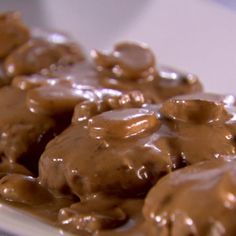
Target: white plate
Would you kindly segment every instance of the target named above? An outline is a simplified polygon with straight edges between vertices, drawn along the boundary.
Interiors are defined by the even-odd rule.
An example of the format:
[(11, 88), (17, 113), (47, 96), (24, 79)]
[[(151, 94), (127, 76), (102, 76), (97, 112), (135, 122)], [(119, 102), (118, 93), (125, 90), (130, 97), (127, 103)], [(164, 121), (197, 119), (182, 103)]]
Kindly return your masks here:
[(0, 204), (0, 235), (3, 236), (72, 236), (72, 235), (61, 230), (51, 226), (41, 221), (37, 218), (36, 217), (32, 217), (31, 215), (24, 212), (5, 205), (4, 204)]

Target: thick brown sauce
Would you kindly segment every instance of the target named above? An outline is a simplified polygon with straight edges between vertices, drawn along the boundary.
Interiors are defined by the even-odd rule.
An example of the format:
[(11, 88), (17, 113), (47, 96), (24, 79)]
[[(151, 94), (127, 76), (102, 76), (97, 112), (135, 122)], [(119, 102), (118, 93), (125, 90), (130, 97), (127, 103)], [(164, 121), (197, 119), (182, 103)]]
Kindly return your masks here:
[[(30, 214), (33, 217), (52, 226), (69, 232), (73, 234), (83, 236), (87, 236), (92, 235), (86, 231), (80, 230), (75, 229), (69, 225), (63, 225), (58, 222), (58, 213), (61, 208), (67, 207), (74, 203), (73, 199), (66, 198), (58, 199), (52, 203), (42, 205), (38, 206), (29, 206), (15, 202), (11, 202), (1, 199), (0, 202), (14, 208), (18, 209), (24, 213)], [(130, 200), (133, 202), (126, 203), (125, 207), (126, 211), (130, 213), (131, 218), (122, 226), (115, 229), (107, 230), (103, 230), (95, 233), (96, 235), (103, 236), (107, 236), (111, 234), (111, 233), (115, 235), (120, 236), (132, 235), (137, 236), (146, 235), (146, 227), (143, 221), (142, 209), (143, 205), (143, 200), (139, 199), (135, 200)]]
[[(91, 61), (86, 59), (79, 45), (75, 44), (65, 35), (52, 32), (29, 30), (15, 13), (0, 14), (0, 86), (0, 133), (0, 194), (2, 202), (31, 213), (50, 224), (80, 235), (115, 236), (175, 235), (213, 235), (235, 235), (236, 231), (228, 219), (235, 216), (234, 206), (236, 195), (233, 189), (235, 179), (233, 174), (229, 175), (225, 172), (233, 173), (236, 148), (235, 97), (201, 93), (202, 87), (195, 75), (182, 73), (166, 67), (157, 68), (154, 55), (146, 45), (128, 42), (116, 44), (111, 53), (107, 54), (93, 50)], [(206, 189), (204, 193), (210, 197), (208, 206), (215, 208), (214, 201), (218, 206), (211, 214), (207, 214), (205, 205), (199, 205), (199, 211), (190, 211), (198, 196), (202, 195), (202, 186)], [(211, 223), (211, 217), (215, 217), (219, 221)], [(186, 198), (186, 192), (192, 195), (191, 199)], [(184, 94), (194, 94), (175, 97)], [(178, 219), (179, 214), (178, 209), (182, 211)], [(215, 177), (212, 181), (212, 172)]]

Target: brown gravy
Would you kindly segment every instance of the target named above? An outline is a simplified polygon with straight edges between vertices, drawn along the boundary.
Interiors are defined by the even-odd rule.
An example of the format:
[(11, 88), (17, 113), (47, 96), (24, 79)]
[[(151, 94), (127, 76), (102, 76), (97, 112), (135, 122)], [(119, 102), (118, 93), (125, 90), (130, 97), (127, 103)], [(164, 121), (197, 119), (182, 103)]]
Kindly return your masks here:
[[(167, 67), (157, 67), (154, 54), (146, 45), (130, 42), (123, 42), (115, 45), (113, 50), (107, 54), (94, 50), (87, 59), (80, 46), (72, 41), (65, 35), (53, 32), (29, 30), (15, 13), (5, 13), (0, 15), (0, 99), (0, 193), (1, 201), (31, 213), (51, 224), (79, 235), (116, 236), (131, 235), (135, 236), (158, 235), (164, 236), (215, 235), (236, 235), (236, 229), (231, 221), (235, 216), (235, 152), (236, 148), (235, 97), (231, 95), (222, 95), (202, 93), (202, 86), (197, 77), (191, 74), (183, 73)], [(194, 209), (196, 201), (199, 207)]]

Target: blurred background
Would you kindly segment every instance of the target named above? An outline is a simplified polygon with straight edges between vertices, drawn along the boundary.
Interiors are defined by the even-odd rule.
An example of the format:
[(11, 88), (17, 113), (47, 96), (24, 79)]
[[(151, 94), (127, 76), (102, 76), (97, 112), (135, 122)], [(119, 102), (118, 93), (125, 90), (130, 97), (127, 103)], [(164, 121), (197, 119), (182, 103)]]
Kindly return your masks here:
[(110, 49), (115, 42), (122, 40), (133, 40), (145, 42), (149, 44), (156, 54), (158, 63), (171, 65), (185, 71), (193, 72), (199, 76), (208, 91), (224, 93), (232, 93), (236, 94), (236, 0), (118, 0), (100, 0), (98, 1), (90, 0), (0, 0), (0, 7), (1, 11), (12, 10), (17, 10), (21, 11), (25, 20), (29, 25), (58, 30), (67, 32), (82, 44), (88, 52), (91, 48)]

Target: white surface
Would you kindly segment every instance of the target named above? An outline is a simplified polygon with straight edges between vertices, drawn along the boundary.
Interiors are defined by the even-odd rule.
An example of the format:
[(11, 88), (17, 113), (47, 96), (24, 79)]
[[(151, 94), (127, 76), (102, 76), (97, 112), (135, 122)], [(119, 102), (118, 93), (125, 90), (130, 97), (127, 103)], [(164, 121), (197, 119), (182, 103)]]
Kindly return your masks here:
[(63, 232), (62, 230), (57, 229), (39, 221), (38, 219), (34, 218), (33, 218), (29, 215), (16, 210), (6, 206), (2, 204), (0, 204), (0, 235), (9, 236), (72, 236), (71, 234)]
[(111, 47), (114, 42), (127, 39), (147, 42), (155, 51), (159, 62), (163, 64), (169, 64), (199, 75), (205, 86), (206, 90), (224, 93), (235, 93), (236, 87), (236, 0), (118, 0), (69, 0), (0, 0), (0, 9), (20, 9), (23, 13), (27, 22), (33, 25), (35, 25), (68, 31), (88, 49), (95, 48), (101, 48), (106, 49)]

